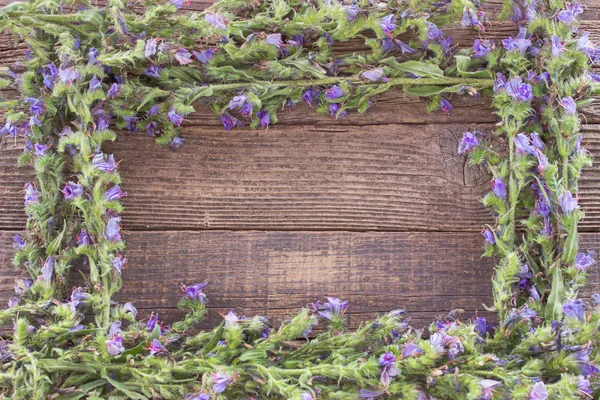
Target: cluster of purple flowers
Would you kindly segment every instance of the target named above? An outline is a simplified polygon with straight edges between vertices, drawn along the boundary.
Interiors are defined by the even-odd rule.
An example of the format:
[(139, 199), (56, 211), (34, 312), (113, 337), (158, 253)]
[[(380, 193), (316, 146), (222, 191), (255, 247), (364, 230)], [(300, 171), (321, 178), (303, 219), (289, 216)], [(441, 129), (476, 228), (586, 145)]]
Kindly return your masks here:
[(380, 380), (382, 385), (386, 387), (390, 384), (391, 380), (400, 373), (400, 371), (395, 363), (396, 359), (395, 355), (390, 351), (388, 351), (380, 356), (379, 360), (379, 364), (381, 369), (381, 375)]
[(319, 301), (312, 304), (312, 309), (321, 317), (327, 319), (331, 321), (344, 315), (348, 307), (349, 303), (348, 301), (343, 301), (337, 298), (331, 297), (327, 297), (327, 301), (323, 304)]
[(207, 283), (201, 283), (197, 284), (188, 286), (182, 285), (182, 289), (186, 296), (187, 297), (202, 304), (206, 303), (207, 298), (203, 291), (203, 290)]
[(473, 132), (464, 132), (459, 144), (458, 150), (458, 154), (463, 154), (466, 152), (473, 151), (479, 145), (479, 141), (478, 136), (481, 134), (478, 130)]

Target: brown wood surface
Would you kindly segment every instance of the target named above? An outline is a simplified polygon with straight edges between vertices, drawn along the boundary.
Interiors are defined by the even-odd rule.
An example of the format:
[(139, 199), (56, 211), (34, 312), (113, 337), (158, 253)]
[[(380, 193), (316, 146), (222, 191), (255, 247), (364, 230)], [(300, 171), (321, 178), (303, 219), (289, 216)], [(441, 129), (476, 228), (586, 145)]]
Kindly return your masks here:
[[(452, 116), (425, 113), (425, 101), (405, 96), (400, 89), (381, 96), (374, 107), (363, 115), (354, 114), (337, 121), (315, 114), (306, 104), (280, 114), (280, 123), (266, 131), (235, 130), (227, 133), (209, 109), (200, 105), (183, 126), (184, 147), (176, 151), (155, 146), (150, 137), (121, 134), (116, 142), (104, 148), (120, 159), (123, 188), (129, 192), (123, 222), (130, 261), (123, 273), (124, 287), (117, 299), (133, 301), (144, 317), (155, 310), (168, 322), (182, 314), (174, 308), (180, 295), (179, 286), (208, 279), (209, 317), (203, 327), (214, 326), (220, 320), (219, 314), (234, 308), (246, 315), (264, 314), (280, 321), (295, 309), (329, 295), (351, 300), (350, 319), (354, 327), (367, 318), (397, 308), (407, 308), (417, 326), (425, 326), (436, 314), (462, 307), (469, 316), (491, 302), (492, 260), (479, 258), (482, 250), (481, 225), (492, 221), (479, 199), (489, 188), (489, 174), (481, 168), (471, 167), (455, 153), (462, 131), (478, 128), (490, 133), (496, 120), (487, 98), (455, 97)], [(10, 268), (12, 236), (25, 226), (22, 202), (23, 183), (32, 178), (30, 169), (14, 167), (23, 144), (5, 137), (0, 138), (0, 302), (5, 302), (11, 294), (13, 278), (23, 273)], [(582, 249), (600, 249), (600, 166), (587, 170), (581, 183), (581, 204), (587, 215), (582, 225)], [(597, 158), (600, 154), (600, 104), (585, 109), (584, 143)], [(588, 0), (582, 29), (591, 31), (593, 39), (600, 40), (600, 30), (595, 22), (600, 15), (600, 3)], [(0, 35), (0, 60), (6, 64), (23, 58), (23, 47)], [(483, 37), (501, 39), (516, 31), (511, 23), (493, 22)], [(464, 48), (479, 34), (456, 26), (448, 32)], [(338, 44), (336, 52), (365, 51), (361, 42)], [(600, 288), (600, 275), (595, 267), (586, 296)], [(501, 0), (492, 0), (486, 5), (490, 17), (497, 16)], [(202, 9), (211, 1), (193, 1), (188, 9)]]

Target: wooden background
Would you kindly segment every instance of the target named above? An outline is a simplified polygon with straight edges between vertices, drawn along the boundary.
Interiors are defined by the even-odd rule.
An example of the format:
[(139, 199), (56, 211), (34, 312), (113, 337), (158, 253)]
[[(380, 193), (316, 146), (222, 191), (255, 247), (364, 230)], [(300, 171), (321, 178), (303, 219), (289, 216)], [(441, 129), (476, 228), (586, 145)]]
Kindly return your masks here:
[[(491, 303), (492, 260), (480, 258), (483, 243), (480, 231), (483, 224), (493, 221), (479, 200), (490, 189), (490, 176), (484, 169), (471, 167), (455, 153), (462, 132), (476, 127), (490, 133), (496, 120), (488, 100), (457, 96), (453, 115), (426, 114), (424, 101), (404, 96), (399, 89), (381, 96), (374, 107), (364, 115), (354, 114), (338, 121), (315, 114), (306, 104), (280, 115), (280, 123), (267, 131), (243, 129), (225, 132), (218, 119), (203, 105), (185, 121), (182, 131), (186, 146), (176, 151), (157, 147), (149, 136), (122, 134), (104, 149), (121, 161), (122, 186), (128, 193), (123, 221), (129, 262), (123, 272), (124, 286), (117, 299), (134, 302), (143, 318), (156, 311), (165, 323), (182, 314), (176, 308), (181, 285), (208, 280), (209, 316), (204, 327), (214, 326), (221, 320), (219, 314), (233, 309), (245, 315), (263, 314), (280, 321), (299, 307), (331, 295), (350, 301), (349, 315), (352, 327), (376, 314), (399, 308), (408, 310), (416, 326), (424, 326), (438, 314), (460, 307), (469, 316), (483, 309), (482, 303)], [(12, 293), (12, 280), (23, 273), (11, 268), (12, 236), (24, 229), (23, 184), (32, 178), (31, 169), (14, 167), (23, 143), (4, 136), (0, 140), (0, 300), (4, 305)], [(586, 170), (581, 186), (581, 204), (587, 215), (582, 225), (581, 249), (600, 250), (600, 166)], [(600, 104), (585, 109), (584, 144), (598, 159), (600, 155)], [(497, 22), (501, 0), (493, 0), (485, 7), (492, 22), (482, 37), (501, 39), (516, 33), (512, 22)], [(588, 0), (581, 29), (590, 31), (595, 42), (600, 39), (600, 3)], [(0, 36), (0, 62), (7, 64), (23, 58), (23, 45), (14, 46), (9, 36)], [(446, 30), (462, 47), (470, 46), (477, 33), (456, 26)], [(365, 50), (361, 43), (337, 44), (339, 53)], [(598, 268), (593, 269), (587, 295), (600, 287)], [(188, 9), (201, 10), (211, 2), (194, 0)]]

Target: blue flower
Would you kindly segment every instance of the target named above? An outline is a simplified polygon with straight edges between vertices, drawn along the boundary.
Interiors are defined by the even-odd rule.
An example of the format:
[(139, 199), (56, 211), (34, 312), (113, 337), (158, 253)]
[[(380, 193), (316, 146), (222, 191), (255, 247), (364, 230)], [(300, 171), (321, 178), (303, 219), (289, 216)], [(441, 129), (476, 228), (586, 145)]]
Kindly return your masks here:
[(49, 147), (47, 145), (36, 143), (34, 146), (34, 154), (37, 156), (44, 156)]
[(41, 197), (41, 193), (37, 190), (34, 187), (31, 183), (27, 182), (25, 185), (25, 198), (24, 205), (28, 205), (30, 204), (37, 203)]
[(413, 343), (409, 342), (406, 342), (404, 346), (402, 357), (406, 358), (407, 357), (412, 357), (417, 356), (423, 353), (423, 350), (418, 346)]
[(203, 292), (203, 288), (208, 284), (206, 283), (200, 283), (193, 285), (188, 286), (182, 285), (182, 289), (187, 297), (200, 303), (205, 304), (207, 299), (206, 296)]
[(78, 246), (89, 245), (91, 244), (91, 239), (88, 233), (86, 228), (82, 228), (80, 232), (76, 237)]
[(521, 78), (517, 76), (508, 82), (506, 86), (506, 90), (509, 95), (515, 100), (521, 102), (529, 102), (532, 98), (533, 94), (531, 85), (524, 83)]
[(175, 53), (175, 57), (180, 64), (182, 65), (186, 65), (192, 63), (192, 54), (185, 49), (182, 48)]
[(53, 273), (54, 275), (54, 261), (52, 257), (48, 257), (44, 263), (41, 269), (41, 273), (40, 277), (47, 285), (51, 284)]
[(13, 237), (13, 242), (14, 242), (13, 246), (18, 249), (21, 249), (25, 247), (27, 243), (22, 239), (21, 235), (18, 234)]
[(440, 103), (440, 108), (444, 113), (449, 114), (453, 111), (453, 107), (451, 103), (447, 99), (443, 98), (441, 98)]
[(462, 154), (468, 151), (472, 151), (479, 145), (479, 141), (475, 133), (471, 132), (464, 132), (458, 147), (458, 154)]
[(179, 126), (180, 126), (184, 119), (182, 115), (178, 114), (175, 110), (176, 109), (171, 109), (167, 114), (167, 115), (169, 119), (174, 125)]
[(243, 126), (243, 123), (228, 113), (226, 113), (221, 116), (221, 121), (223, 125), (226, 130), (231, 130), (233, 127), (238, 126)]
[(156, 54), (158, 40), (155, 38), (151, 38), (146, 41), (146, 43), (144, 53), (145, 57), (148, 58)]
[(123, 305), (123, 310), (125, 313), (129, 313), (132, 314), (134, 319), (136, 318), (137, 314), (137, 310), (133, 305), (131, 302), (128, 302)]
[(376, 68), (363, 72), (362, 75), (363, 77), (368, 80), (372, 82), (382, 81), (383, 82), (387, 82), (388, 80), (386, 76), (384, 75), (384, 71), (380, 68)]
[(572, 213), (578, 208), (577, 199), (573, 197), (570, 191), (567, 191), (558, 196), (559, 202), (560, 205), (564, 214), (570, 214)]
[(152, 355), (158, 355), (166, 353), (168, 353), (167, 349), (161, 344), (159, 340), (155, 338), (152, 342), (147, 349), (150, 353)]
[(158, 315), (152, 314), (148, 320), (146, 325), (147, 329), (148, 332), (152, 332), (155, 328), (156, 325), (158, 321)]
[(326, 90), (325, 91), (325, 97), (330, 100), (336, 99), (341, 97), (345, 95), (345, 93), (343, 89), (336, 85), (333, 85), (333, 86)]
[(283, 43), (281, 38), (281, 34), (277, 33), (275, 34), (271, 34), (266, 37), (265, 42), (266, 43), (274, 46), (278, 48), (280, 48)]
[(88, 52), (88, 63), (91, 64), (96, 64), (98, 60), (99, 52), (96, 48), (92, 47), (91, 47)]
[(565, 48), (565, 42), (561, 40), (560, 36), (554, 35), (551, 38), (551, 49), (552, 57), (557, 57), (562, 54)]
[(69, 182), (62, 190), (63, 195), (66, 200), (71, 200), (82, 195), (84, 193), (82, 184), (80, 183)]
[(572, 318), (577, 319), (580, 321), (584, 321), (584, 306), (582, 300), (572, 301), (568, 302), (563, 305), (563, 312), (567, 318)]
[(125, 196), (127, 196), (127, 192), (122, 192), (119, 185), (114, 185), (105, 192), (103, 198), (110, 201), (115, 200), (117, 200)]
[(150, 77), (157, 78), (159, 78), (162, 70), (160, 67), (153, 65), (152, 65), (145, 70), (145, 74)]
[(570, 115), (575, 115), (577, 112), (577, 106), (575, 102), (572, 97), (569, 96), (562, 99), (561, 102), (562, 107), (564, 108), (565, 114)]
[(184, 142), (184, 139), (180, 137), (176, 136), (178, 137), (174, 137), (171, 142), (170, 145), (172, 148), (178, 148), (182, 146)]
[(268, 127), (270, 123), (271, 122), (269, 113), (268, 112), (264, 110), (261, 110), (256, 113), (257, 119), (258, 117), (262, 128), (268, 128)]
[(203, 64), (206, 64), (213, 58), (214, 54), (214, 50), (209, 48), (201, 51), (200, 52), (196, 51), (192, 51), (193, 55), (195, 56), (197, 60)]
[(77, 79), (81, 76), (80, 75), (76, 68), (72, 67), (68, 68), (59, 70), (59, 74), (58, 74), (61, 81), (65, 84), (71, 84)]
[(59, 74), (59, 70), (57, 68), (54, 63), (50, 63), (43, 67), (42, 67), (41, 71), (43, 78), (43, 84), (49, 89), (53, 89), (54, 85), (54, 83)]
[(474, 53), (474, 57), (479, 58), (485, 57), (486, 56), (493, 50), (494, 46), (493, 42), (490, 40), (485, 40), (475, 39), (474, 42), (473, 49)]
[(105, 238), (110, 241), (117, 242), (121, 240), (120, 229), (120, 224), (121, 218), (117, 216), (109, 218), (105, 230)]
[(525, 154), (536, 155), (537, 150), (533, 145), (532, 147), (531, 141), (529, 137), (523, 133), (519, 133), (513, 140), (514, 142), (517, 154)]
[(577, 254), (574, 261), (575, 261), (575, 265), (578, 270), (582, 271), (587, 269), (593, 265), (594, 265), (595, 261), (594, 259), (595, 253), (593, 250), (589, 250), (586, 254), (582, 252), (577, 253)]
[(102, 81), (99, 79), (98, 79), (96, 75), (93, 75), (93, 76), (89, 83), (89, 90), (92, 91), (102, 88)]
[(117, 83), (113, 83), (110, 87), (107, 93), (108, 93), (108, 97), (112, 99), (113, 98), (114, 98), (120, 93), (120, 89), (118, 84)]
[(210, 24), (219, 29), (225, 30), (227, 28), (226, 23), (227, 23), (221, 15), (217, 13), (213, 12), (210, 12), (205, 15), (205, 22), (209, 23)]
[(118, 334), (111, 339), (106, 340), (105, 343), (106, 348), (108, 352), (111, 356), (116, 356), (124, 352), (126, 350), (125, 349), (122, 343), (122, 337)]
[(502, 178), (496, 178), (491, 181), (492, 189), (493, 193), (498, 197), (502, 199), (504, 199), (506, 195), (506, 187), (504, 182)]
[(482, 235), (484, 236), (485, 241), (491, 245), (495, 244), (495, 238), (494, 234), (491, 230), (487, 229), (485, 229), (482, 231)]
[(386, 35), (391, 36), (391, 32), (396, 28), (395, 21), (396, 23), (396, 17), (392, 14), (390, 14), (385, 17), (384, 17), (380, 20), (379, 25), (382, 29)]

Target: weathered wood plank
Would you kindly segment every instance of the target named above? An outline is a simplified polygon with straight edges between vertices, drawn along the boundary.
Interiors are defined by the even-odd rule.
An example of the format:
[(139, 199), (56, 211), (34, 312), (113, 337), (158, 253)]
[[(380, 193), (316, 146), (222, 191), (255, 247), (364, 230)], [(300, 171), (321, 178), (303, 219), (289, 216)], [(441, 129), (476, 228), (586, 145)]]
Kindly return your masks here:
[[(241, 130), (228, 132), (218, 129), (183, 128), (185, 145), (178, 151), (156, 146), (151, 138), (143, 135), (136, 136), (120, 135), (115, 143), (105, 147), (106, 151), (114, 153), (120, 161), (123, 185), (130, 195), (123, 199), (126, 207), (124, 222), (126, 228), (135, 230), (160, 229), (373, 230), (479, 231), (482, 225), (492, 221), (488, 211), (480, 204), (480, 199), (489, 189), (489, 175), (483, 168), (468, 166), (465, 159), (456, 154), (458, 141), (463, 131), (474, 126), (453, 124), (416, 126), (389, 125), (377, 127), (376, 131), (358, 127), (276, 127), (266, 132)], [(21, 146), (4, 137), (0, 145), (0, 229), (23, 229), (25, 221), (22, 200), (22, 186), (30, 176), (29, 169), (14, 167)], [(581, 204), (587, 215), (581, 225), (582, 230), (597, 230), (600, 226), (600, 165), (596, 165), (585, 172), (581, 183)], [(600, 125), (586, 125), (584, 129), (584, 143), (596, 158), (600, 158)], [(493, 127), (479, 126), (484, 130)]]
[[(384, 233), (320, 232), (239, 232), (211, 231), (207, 232), (132, 232), (126, 236), (129, 262), (123, 272), (124, 286), (117, 298), (122, 301), (134, 301), (142, 319), (155, 310), (167, 323), (183, 314), (174, 308), (181, 294), (180, 285), (208, 280), (209, 316), (203, 327), (215, 326), (220, 320), (219, 314), (234, 309), (245, 315), (265, 314), (277, 322), (299, 308), (326, 296), (336, 296), (351, 302), (349, 313), (352, 327), (376, 314), (399, 308), (405, 309), (412, 315), (416, 326), (425, 326), (438, 314), (457, 308), (466, 309), (466, 317), (483, 310), (482, 303), (491, 304), (492, 260), (481, 258), (482, 240), (477, 233)], [(8, 268), (12, 253), (11, 240), (13, 232), (0, 232), (0, 302), (4, 303), (11, 294), (13, 278), (20, 273)], [(582, 234), (581, 249), (600, 250), (600, 233)], [(593, 269), (585, 296), (600, 290), (600, 268), (597, 264)]]

